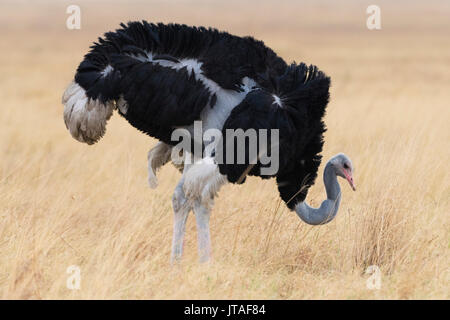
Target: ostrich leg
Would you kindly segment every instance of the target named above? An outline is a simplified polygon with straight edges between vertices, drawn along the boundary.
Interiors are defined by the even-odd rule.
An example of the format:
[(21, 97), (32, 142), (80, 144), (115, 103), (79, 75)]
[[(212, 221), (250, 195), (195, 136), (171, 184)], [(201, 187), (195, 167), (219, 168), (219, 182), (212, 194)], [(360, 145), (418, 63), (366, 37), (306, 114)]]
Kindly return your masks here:
[(210, 260), (211, 254), (211, 244), (209, 223), (211, 210), (211, 204), (197, 199), (194, 204), (194, 209), (197, 227), (198, 247), (199, 258), (200, 262), (206, 262)]
[[(197, 227), (198, 241), (198, 246), (200, 262), (205, 262), (209, 260), (211, 255), (211, 245), (209, 225), (210, 214), (214, 199), (221, 186), (227, 182), (226, 176), (220, 174), (218, 166), (210, 156), (199, 160), (194, 163), (190, 160), (188, 164), (185, 157), (185, 162), (183, 176), (174, 194), (174, 199), (182, 195), (184, 200), (180, 214), (178, 219), (175, 203), (179, 204), (181, 201), (174, 201), (174, 205), (176, 220), (176, 224), (179, 218), (179, 224), (184, 226), (182, 219), (189, 211), (192, 208), (195, 214)], [(182, 234), (180, 227), (176, 226), (174, 229), (174, 252), (181, 252), (181, 247), (176, 234)], [(186, 157), (191, 156), (186, 153)]]
[(173, 227), (172, 250), (171, 260), (173, 264), (174, 263), (178, 262), (181, 258), (183, 254), (183, 246), (184, 236), (186, 229), (186, 223), (189, 213), (192, 209), (192, 202), (186, 196), (183, 188), (186, 177), (186, 173), (192, 165), (193, 160), (193, 156), (187, 151), (184, 155), (183, 175), (177, 185), (173, 194), (172, 201), (174, 215), (173, 220)]
[(189, 203), (185, 197), (184, 192), (182, 187), (184, 178), (181, 180), (175, 189), (172, 200), (174, 212), (173, 237), (172, 244), (172, 250), (171, 259), (172, 263), (178, 262), (181, 259), (183, 251), (183, 243), (187, 218), (190, 210), (191, 209)]
[(184, 169), (182, 177), (175, 189), (173, 196), (172, 201), (174, 212), (173, 238), (172, 243), (172, 250), (171, 259), (172, 263), (178, 262), (181, 259), (183, 251), (183, 244), (185, 232), (185, 228), (188, 215), (192, 208), (192, 203), (186, 197), (183, 188), (184, 183), (185, 179), (185, 175), (186, 171), (190, 168), (192, 162), (186, 162), (187, 157), (190, 157), (190, 154), (185, 154), (185, 160)]
[(189, 199), (193, 199), (193, 207), (195, 215), (197, 227), (199, 258), (200, 262), (204, 262), (209, 261), (211, 254), (211, 244), (209, 224), (211, 211), (214, 202), (214, 198), (221, 187), (221, 186), (227, 182), (226, 176), (220, 174), (218, 166), (211, 157), (205, 157), (194, 164), (186, 173), (183, 188), (185, 194)]

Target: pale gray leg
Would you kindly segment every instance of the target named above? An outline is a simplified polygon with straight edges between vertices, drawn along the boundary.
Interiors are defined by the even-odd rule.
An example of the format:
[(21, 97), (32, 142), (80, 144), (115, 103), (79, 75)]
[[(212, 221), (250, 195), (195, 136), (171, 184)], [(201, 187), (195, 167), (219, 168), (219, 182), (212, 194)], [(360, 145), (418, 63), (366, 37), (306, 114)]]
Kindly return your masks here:
[(210, 218), (211, 206), (209, 203), (205, 203), (200, 201), (201, 200), (196, 200), (194, 204), (194, 209), (196, 220), (197, 227), (198, 245), (199, 258), (200, 262), (206, 262), (210, 260), (211, 256), (211, 244), (209, 222)]
[[(192, 209), (192, 204), (185, 196), (183, 188), (185, 173), (189, 168), (191, 164), (184, 164), (184, 170), (183, 175), (176, 188), (175, 189), (172, 200), (174, 212), (173, 238), (172, 243), (172, 250), (171, 259), (172, 263), (178, 262), (181, 259), (183, 251), (183, 244), (187, 219), (189, 213)], [(191, 155), (187, 154), (186, 157)]]
[(172, 246), (172, 251), (171, 258), (172, 264), (180, 260), (182, 256), (183, 250), (183, 244), (186, 224), (188, 215), (191, 208), (187, 200), (184, 195), (184, 192), (182, 186), (182, 180), (177, 186), (173, 195), (173, 200), (172, 198), (174, 213), (173, 235)]

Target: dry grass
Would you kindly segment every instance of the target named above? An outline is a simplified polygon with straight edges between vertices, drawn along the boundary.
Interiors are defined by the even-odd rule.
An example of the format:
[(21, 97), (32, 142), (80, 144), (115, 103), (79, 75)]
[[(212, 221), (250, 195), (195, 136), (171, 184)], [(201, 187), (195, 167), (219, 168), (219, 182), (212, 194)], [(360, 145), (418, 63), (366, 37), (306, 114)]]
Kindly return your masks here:
[[(445, 1), (427, 1), (425, 6), (415, 2), (380, 2), (384, 27), (380, 32), (365, 29), (365, 9), (369, 3), (358, 1), (341, 8), (332, 2), (311, 2), (277, 1), (277, 5), (262, 2), (256, 9), (228, 1), (216, 4), (181, 1), (177, 4), (137, 2), (116, 2), (101, 10), (109, 1), (94, 3), (81, 2), (83, 23), (81, 31), (65, 30), (65, 1), (41, 2), (37, 5), (4, 1), (0, 5), (0, 26), (3, 32), (0, 47), (0, 99), (2, 106), (0, 117), (0, 298), (41, 299), (66, 298), (130, 298), (171, 299), (226, 298), (297, 299), (325, 298), (352, 299), (386, 299), (449, 298), (450, 194), (448, 162), (450, 146), (450, 45), (448, 38), (450, 7)], [(188, 223), (185, 259), (180, 267), (171, 269), (169, 262), (172, 216), (170, 197), (180, 174), (170, 165), (161, 170), (159, 188), (151, 191), (146, 185), (146, 153), (155, 141), (141, 134), (117, 116), (111, 120), (105, 137), (95, 146), (83, 145), (72, 139), (63, 124), (60, 97), (91, 41), (103, 32), (117, 26), (119, 21), (143, 18), (154, 21), (173, 21), (199, 25), (213, 25), (239, 35), (251, 34), (263, 40), (286, 59), (316, 64), (333, 78), (332, 98), (326, 120), (328, 128), (324, 153), (325, 159), (341, 150), (350, 155), (356, 165), (357, 193), (344, 186), (342, 207), (336, 220), (325, 226), (311, 227), (304, 224), (280, 202), (274, 181), (251, 179), (242, 186), (228, 185), (221, 191), (212, 215), (213, 265), (197, 264), (195, 225), (192, 216)], [(383, 273), (381, 290), (367, 290), (365, 271), (369, 265), (378, 265)], [(81, 266), (82, 278), (81, 289), (73, 291), (66, 289), (66, 268), (72, 264)], [(323, 184), (319, 180), (307, 196), (316, 206), (324, 196)]]

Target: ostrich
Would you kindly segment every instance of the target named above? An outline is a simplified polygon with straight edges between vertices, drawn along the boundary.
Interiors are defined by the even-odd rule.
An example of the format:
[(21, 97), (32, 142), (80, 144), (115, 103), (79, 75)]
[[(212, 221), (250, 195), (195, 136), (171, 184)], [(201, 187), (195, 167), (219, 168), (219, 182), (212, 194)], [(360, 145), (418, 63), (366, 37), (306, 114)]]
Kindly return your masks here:
[(216, 129), (224, 133), (228, 129), (259, 129), (278, 130), (279, 167), (275, 174), (261, 175), (264, 164), (259, 160), (250, 164), (247, 147), (244, 163), (217, 162), (215, 149), (206, 153), (205, 141), (192, 141), (201, 145), (200, 155), (181, 150), (182, 163), (177, 163), (182, 175), (174, 191), (172, 199), (174, 218), (171, 260), (176, 262), (181, 258), (186, 221), (190, 210), (194, 212), (197, 224), (199, 261), (209, 261), (211, 253), (209, 221), (214, 199), (221, 186), (227, 183), (243, 183), (247, 175), (265, 178), (275, 177), (282, 201), (307, 224), (318, 225), (329, 223), (336, 215), (342, 198), (337, 176), (345, 178), (354, 190), (352, 161), (341, 152), (326, 163), (323, 176), (327, 197), (318, 208), (312, 208), (305, 201), (309, 187), (314, 183), (322, 157), (323, 135), (326, 129), (322, 120), (329, 98), (330, 79), (315, 66), (293, 63), (289, 65), (262, 42), (250, 37), (238, 37), (215, 29), (174, 24), (154, 24), (144, 21), (124, 23), (114, 32), (108, 32), (93, 45), (78, 67), (73, 81), (63, 94), (64, 118), (67, 129), (76, 140), (92, 145), (104, 135), (107, 122), (115, 110), (134, 127), (160, 141), (148, 153), (148, 181), (151, 187), (157, 187), (156, 171), (171, 160), (177, 142), (172, 139), (173, 132), (181, 127), (192, 133), (194, 121), (202, 121), (202, 130)]

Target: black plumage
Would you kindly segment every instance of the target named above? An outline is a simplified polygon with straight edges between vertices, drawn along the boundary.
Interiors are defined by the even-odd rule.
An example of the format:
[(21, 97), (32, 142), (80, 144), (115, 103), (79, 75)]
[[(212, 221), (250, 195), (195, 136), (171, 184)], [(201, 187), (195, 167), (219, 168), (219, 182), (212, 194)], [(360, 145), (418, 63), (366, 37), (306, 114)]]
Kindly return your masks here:
[[(329, 97), (330, 79), (314, 66), (308, 67), (304, 64), (297, 65), (293, 64), (287, 68), (281, 76), (270, 79), (266, 77), (259, 78), (259, 82), (262, 88), (250, 92), (242, 102), (233, 109), (222, 130), (223, 139), (226, 140), (226, 130), (242, 128), (244, 130), (251, 129), (279, 129), (279, 168), (276, 174), (280, 195), (287, 205), (292, 209), (296, 203), (305, 199), (309, 187), (314, 183), (321, 160), (320, 153), (322, 149), (325, 126), (322, 120)], [(218, 165), (222, 174), (226, 174), (230, 182), (242, 182), (241, 178), (250, 164), (251, 159), (247, 155), (245, 164), (229, 164), (225, 163)], [(247, 174), (269, 178), (260, 174), (261, 164), (259, 161)], [(274, 102), (272, 94), (279, 96), (282, 102), (281, 107)], [(223, 151), (225, 160), (227, 148), (225, 147)], [(258, 153), (265, 151), (258, 149)]]
[(211, 28), (197, 27), (175, 24), (152, 24), (144, 22), (131, 22), (126, 25), (121, 23), (122, 28), (107, 34), (91, 47), (91, 51), (87, 54), (77, 70), (75, 81), (86, 90), (89, 97), (99, 98), (103, 101), (117, 98), (117, 93), (106, 89), (116, 80), (117, 71), (103, 78), (101, 73), (108, 65), (112, 65), (111, 57), (115, 54), (125, 54), (144, 55), (148, 52), (152, 52), (157, 55), (166, 55), (176, 59), (191, 58), (198, 59), (202, 64), (202, 70), (206, 77), (212, 80), (223, 88), (239, 91), (242, 78), (246, 77), (255, 78), (258, 73), (268, 72), (278, 74), (283, 72), (287, 64), (262, 42), (249, 37), (242, 38)]
[[(226, 144), (225, 129), (262, 129), (279, 130), (279, 145), (280, 165), (276, 177), (281, 197), (291, 210), (296, 203), (305, 199), (308, 188), (314, 183), (320, 163), (325, 126), (322, 120), (329, 97), (330, 79), (315, 67), (302, 64), (288, 65), (262, 42), (249, 37), (237, 37), (215, 29), (174, 24), (154, 24), (143, 22), (129, 22), (114, 32), (108, 32), (94, 44), (77, 69), (75, 80), (86, 92), (88, 98), (97, 99), (105, 103), (123, 98), (128, 105), (127, 112), (118, 111), (136, 128), (168, 144), (175, 144), (170, 137), (176, 127), (187, 126), (198, 120), (205, 107), (217, 108), (217, 96), (192, 71), (185, 67), (176, 69), (154, 62), (163, 61), (177, 64), (183, 59), (194, 59), (200, 63), (202, 74), (224, 89), (243, 92), (242, 81), (244, 77), (254, 79), (257, 84), (232, 111), (221, 129)], [(246, 174), (260, 176), (261, 162), (250, 167), (248, 154), (243, 164), (219, 164), (219, 170), (233, 183), (244, 182), (240, 178)], [(152, 59), (146, 59), (151, 52)], [(281, 101), (276, 103), (274, 96)]]
[(116, 90), (121, 93), (123, 97), (130, 107), (124, 117), (135, 127), (151, 136), (170, 144), (176, 144), (171, 138), (172, 131), (176, 127), (189, 125), (199, 118), (200, 113), (212, 98), (211, 92), (199, 81), (195, 79), (194, 74), (188, 72), (185, 68), (177, 70), (149, 62), (142, 62), (133, 58), (121, 55), (114, 55), (112, 59), (112, 64), (122, 75), (120, 79), (116, 84)]

